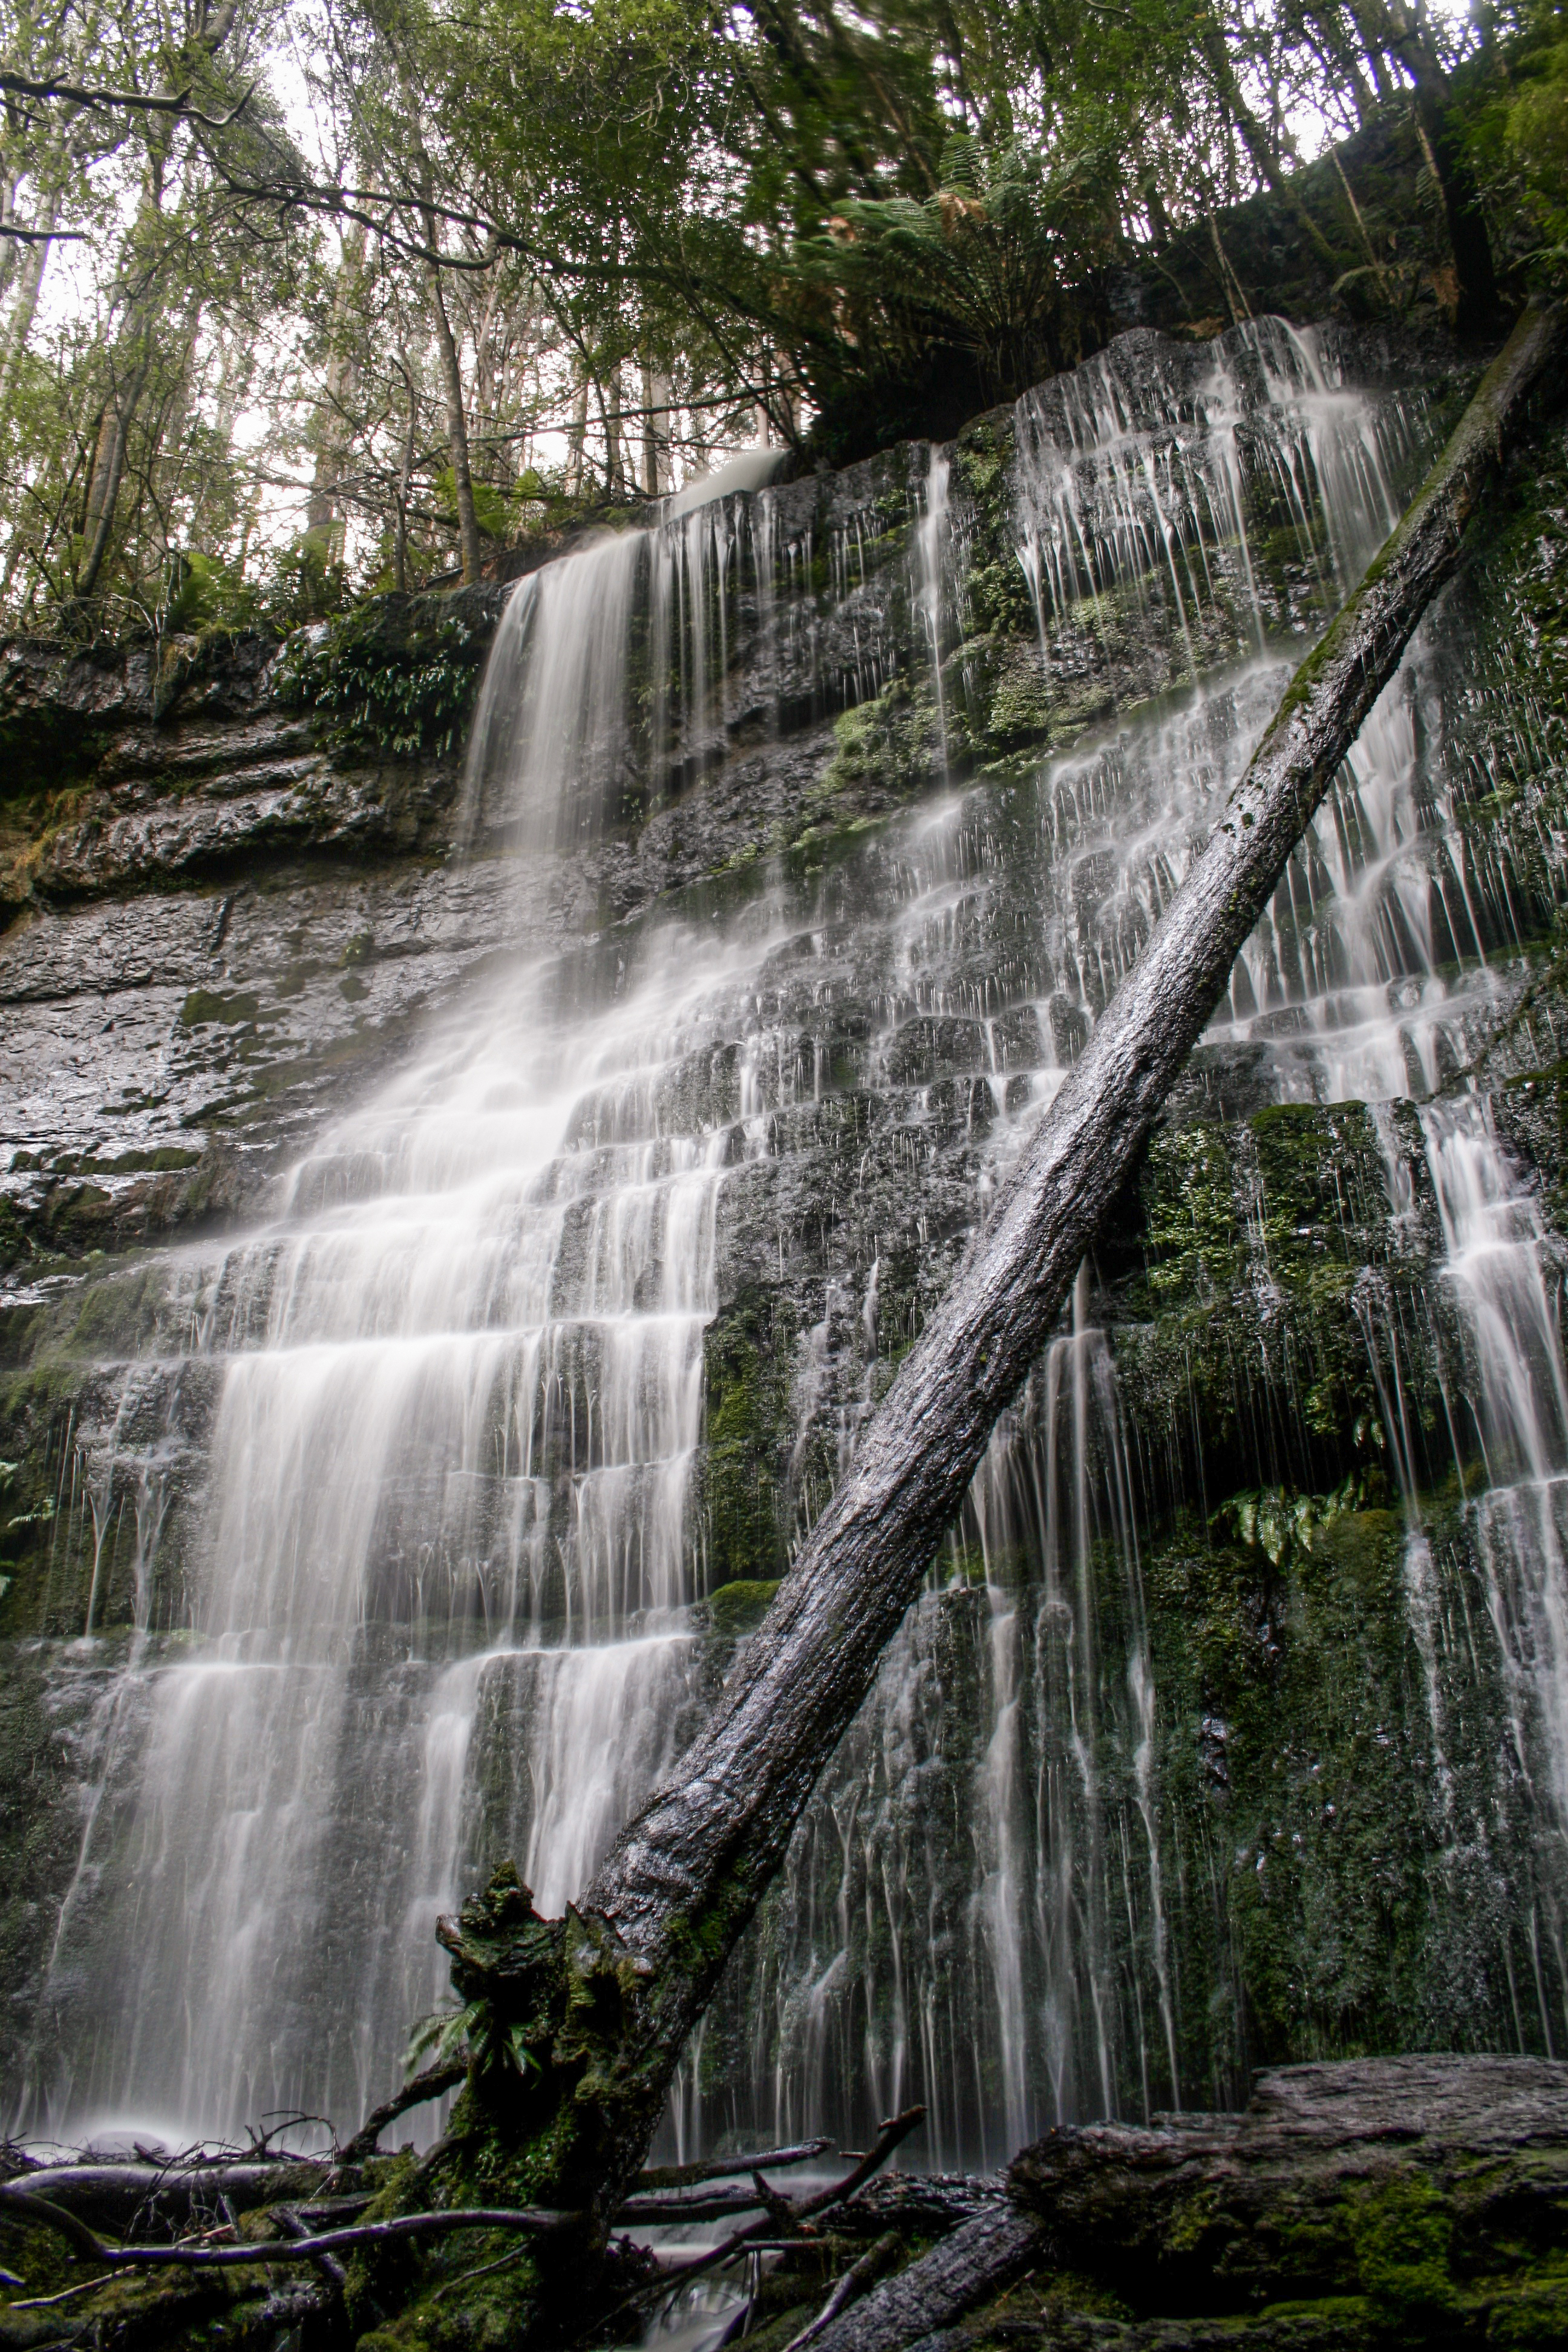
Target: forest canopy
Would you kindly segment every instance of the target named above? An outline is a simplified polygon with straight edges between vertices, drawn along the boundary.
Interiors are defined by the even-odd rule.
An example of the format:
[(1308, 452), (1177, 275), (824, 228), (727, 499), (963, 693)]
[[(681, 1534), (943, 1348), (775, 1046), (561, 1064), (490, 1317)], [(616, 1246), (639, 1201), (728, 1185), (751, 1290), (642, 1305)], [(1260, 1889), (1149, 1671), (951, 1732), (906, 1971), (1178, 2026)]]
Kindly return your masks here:
[(837, 463), (906, 434), (938, 435), (1078, 359), (1142, 316), (1205, 334), (1266, 307), (1434, 319), (1484, 339), (1568, 254), (1568, 13), (1541, 0), (1463, 12), (1403, 0), (10, 0), (0, 64), (0, 600), (5, 625), (89, 635), (300, 622), (365, 592), (469, 579), (516, 541), (663, 493), (758, 438)]

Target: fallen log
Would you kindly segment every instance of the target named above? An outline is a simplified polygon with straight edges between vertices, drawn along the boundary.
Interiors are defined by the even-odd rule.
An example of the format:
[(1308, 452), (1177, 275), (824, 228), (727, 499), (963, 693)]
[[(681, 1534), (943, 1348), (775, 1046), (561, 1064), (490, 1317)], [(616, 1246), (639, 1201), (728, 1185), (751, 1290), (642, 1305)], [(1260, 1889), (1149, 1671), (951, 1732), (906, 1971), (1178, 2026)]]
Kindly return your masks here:
[(1425, 2214), (1434, 2250), (1434, 2294), (1443, 2285), (1455, 2302), (1466, 2274), (1492, 2274), (1516, 2265), (1521, 2249), (1561, 2247), (1568, 2239), (1568, 2063), (1528, 2058), (1415, 2056), (1293, 2066), (1261, 2075), (1243, 2114), (1162, 2116), (1147, 2128), (1114, 2124), (1058, 2128), (1018, 2155), (1007, 2175), (1012, 2194), (1040, 2222), (1044, 2262), (1106, 2281), (1139, 2313), (1241, 2313), (1262, 2304), (1363, 2294), (1369, 2284), (1368, 2241), (1386, 2215), (1406, 2229)]
[(899, 2233), (889, 2231), (881, 2236), (840, 2276), (817, 2316), (792, 2336), (784, 2352), (804, 2352), (804, 2347), (818, 2339), (837, 2317), (860, 2296), (867, 2293), (881, 2272), (891, 2264), (900, 2248)]
[(1047, 2235), (1037, 2217), (1012, 2201), (1005, 2201), (952, 2232), (930, 2252), (835, 2318), (812, 2338), (812, 2352), (893, 2352), (945, 2328), (1016, 2282), (1043, 2259)]
[(669, 2191), (631, 2195), (617, 2209), (615, 2219), (617, 2228), (691, 2223), (723, 2219), (765, 2206), (769, 2200), (754, 2189), (747, 2189), (736, 2184), (717, 2189)]
[(144, 2210), (171, 2224), (184, 2223), (195, 2211), (219, 2212), (225, 2196), (241, 2211), (283, 2198), (297, 2203), (319, 2197), (324, 2183), (343, 2180), (343, 2164), (331, 2158), (278, 2158), (196, 2161), (76, 2163), (29, 2167), (11, 2176), (11, 2182), (85, 2220), (95, 2220), (114, 2230), (128, 2226)]
[[(510, 1866), (437, 1931), (452, 1958), (454, 1987), (483, 2020), (448, 2160), (455, 2179), (497, 2140), (517, 2151), (520, 2177), (537, 2183), (542, 2164), (561, 2203), (618, 2208), (655, 2128), (679, 2055), (783, 1857), (817, 1775), (853, 1717), (966, 1492), (998, 1417), (1019, 1391), (1052, 1332), (1073, 1279), (1289, 860), (1434, 595), (1454, 572), (1482, 487), (1563, 347), (1560, 309), (1527, 313), (1481, 383), (1417, 499), (1302, 668), (1137, 964), (1103, 1013), (863, 1437), (856, 1458), (730, 1676), (715, 1710), (661, 1787), (622, 1832), (581, 1901), (562, 1921), (544, 1922)], [(969, 2226), (1005, 2236), (1020, 2225), (1005, 2214)]]
[(1055, 2352), (1383, 2352), (1394, 2344), (1538, 2347), (1568, 2343), (1568, 2063), (1534, 2059), (1415, 2056), (1298, 2065), (1260, 2075), (1244, 2113), (1160, 2116), (1145, 2127), (1114, 2123), (1056, 2128), (1019, 2155), (1008, 2171), (1006, 2200), (986, 2221), (970, 2224), (812, 2338), (812, 2352), (979, 2352), (977, 2347), (1043, 2340)]
[(839, 2215), (835, 2225), (837, 2231), (875, 2236), (889, 2227), (927, 2239), (936, 2239), (995, 2208), (1008, 2194), (1003, 2176), (937, 2175), (900, 2172), (884, 2174), (860, 2189), (851, 2205)]

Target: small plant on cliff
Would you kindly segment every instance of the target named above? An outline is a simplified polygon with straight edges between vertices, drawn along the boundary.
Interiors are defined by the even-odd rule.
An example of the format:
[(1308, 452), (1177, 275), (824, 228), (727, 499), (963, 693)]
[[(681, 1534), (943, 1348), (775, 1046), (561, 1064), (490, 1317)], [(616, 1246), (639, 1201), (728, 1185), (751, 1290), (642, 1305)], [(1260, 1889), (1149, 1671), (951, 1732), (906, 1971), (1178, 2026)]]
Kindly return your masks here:
[(453, 614), (430, 619), (412, 600), (392, 596), (353, 609), (342, 617), (301, 630), (285, 646), (276, 675), (277, 690), (286, 706), (310, 712), (332, 751), (409, 757), (424, 754), (444, 756), (451, 751), (473, 702), (486, 644), (464, 618)]

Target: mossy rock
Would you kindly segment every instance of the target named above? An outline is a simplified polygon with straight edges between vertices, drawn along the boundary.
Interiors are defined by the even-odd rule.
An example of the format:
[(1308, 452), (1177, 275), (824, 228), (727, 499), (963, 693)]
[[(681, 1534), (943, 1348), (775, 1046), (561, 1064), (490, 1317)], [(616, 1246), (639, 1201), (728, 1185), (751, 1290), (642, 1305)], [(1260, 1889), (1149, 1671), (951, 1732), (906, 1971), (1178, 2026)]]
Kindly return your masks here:
[(779, 1580), (736, 1580), (711, 1591), (705, 1605), (713, 1633), (724, 1639), (734, 1639), (751, 1633), (759, 1626), (779, 1588)]

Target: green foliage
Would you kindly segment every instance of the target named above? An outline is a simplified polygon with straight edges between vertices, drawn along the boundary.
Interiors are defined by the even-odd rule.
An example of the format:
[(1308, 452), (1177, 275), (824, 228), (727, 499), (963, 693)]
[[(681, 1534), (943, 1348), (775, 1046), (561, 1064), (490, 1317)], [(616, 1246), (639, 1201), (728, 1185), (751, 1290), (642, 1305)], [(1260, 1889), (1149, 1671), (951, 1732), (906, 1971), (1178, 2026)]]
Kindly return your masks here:
[(1555, 289), (1568, 277), (1568, 12), (1554, 0), (1536, 0), (1523, 11), (1524, 22), (1512, 47), (1508, 72), (1480, 95), (1467, 122), (1467, 142), (1500, 220), (1533, 283)]
[(425, 2069), (446, 2064), (466, 2053), (471, 2041), (477, 2039), (486, 2022), (484, 2005), (477, 2001), (447, 2005), (415, 2021), (403, 2061), (405, 2078), (410, 2078)]
[(410, 757), (449, 753), (475, 696), (485, 647), (467, 621), (456, 613), (442, 613), (437, 601), (385, 597), (352, 609), (341, 618), (299, 633), (285, 648), (278, 672), (278, 691), (285, 703), (314, 714), (326, 742), (335, 751)]
[[(947, 140), (935, 188), (925, 197), (846, 198), (819, 229), (796, 242), (791, 267), (802, 308), (826, 296), (855, 354), (855, 366), (840, 356), (846, 374), (878, 368), (896, 382), (917, 378), (949, 351), (969, 362), (982, 404), (1012, 398), (1058, 365), (1073, 344), (1071, 288), (1116, 250), (1114, 158), (1104, 149), (1062, 155), (1016, 139), (987, 150), (972, 135)], [(813, 387), (831, 397), (826, 380)]]

